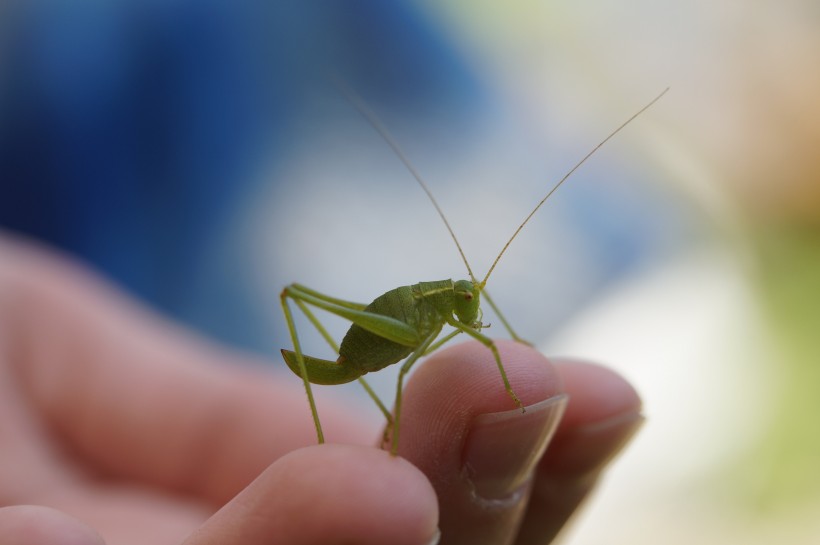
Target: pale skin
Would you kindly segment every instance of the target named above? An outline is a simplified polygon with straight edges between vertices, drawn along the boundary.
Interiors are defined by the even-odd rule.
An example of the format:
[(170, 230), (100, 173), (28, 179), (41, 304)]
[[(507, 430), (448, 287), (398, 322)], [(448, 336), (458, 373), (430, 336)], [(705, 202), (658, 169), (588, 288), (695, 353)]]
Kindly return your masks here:
[[(305, 405), (303, 385), (287, 371), (277, 375), (267, 365), (217, 346), (149, 312), (82, 269), (49, 252), (0, 234), (0, 531), (4, 545), (273, 544), (395, 543), (424, 545), (441, 529), (441, 544), (549, 544), (641, 421), (640, 400), (630, 385), (613, 372), (592, 364), (547, 359), (520, 343), (498, 342), (510, 382), (526, 407), (570, 399), (545, 452), (518, 473), (512, 492), (493, 499), (492, 510), (480, 493), (488, 472), (499, 478), (493, 455), (516, 450), (517, 435), (530, 433), (503, 422), (493, 433), (506, 438), (497, 446), (476, 430), (477, 417), (511, 410), (491, 353), (479, 343), (467, 342), (442, 350), (419, 364), (405, 388), (401, 438), (396, 458), (377, 447), (382, 436), (375, 419), (339, 400), (317, 395), (329, 443), (316, 446), (314, 425)], [(464, 456), (481, 440), (484, 459), (473, 473), (465, 472)]]

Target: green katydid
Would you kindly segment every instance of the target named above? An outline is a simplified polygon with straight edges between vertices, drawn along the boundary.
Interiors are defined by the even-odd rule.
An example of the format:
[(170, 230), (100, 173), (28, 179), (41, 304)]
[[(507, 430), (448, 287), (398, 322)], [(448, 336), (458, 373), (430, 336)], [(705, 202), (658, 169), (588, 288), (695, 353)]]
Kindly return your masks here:
[[(289, 368), (303, 380), (320, 444), (325, 440), (310, 384), (335, 385), (358, 380), (387, 419), (386, 437), (391, 430), (391, 454), (397, 453), (403, 382), (407, 373), (418, 359), (433, 352), (458, 334), (464, 333), (485, 345), (493, 354), (504, 388), (516, 406), (524, 412), (524, 407), (510, 385), (501, 358), (493, 340), (480, 331), (488, 325), (482, 323), (481, 297), (487, 301), (513, 339), (519, 342), (526, 342), (517, 335), (484, 288), (488, 279), (513, 240), (539, 209), (568, 178), (602, 146), (664, 95), (667, 88), (608, 135), (580, 160), (557, 182), (517, 228), (496, 257), (482, 280), (476, 278), (453, 230), (426, 183), (379, 120), (360, 98), (343, 88), (345, 95), (381, 136), (407, 168), (433, 204), (455, 244), (469, 275), (469, 280), (440, 280), (399, 287), (383, 294), (367, 305), (331, 297), (296, 283), (286, 286), (279, 296), (293, 345), (293, 351), (282, 349), (281, 353)], [(335, 361), (311, 357), (302, 352), (288, 299), (293, 301), (339, 357)], [(389, 411), (362, 376), (367, 373), (380, 370), (405, 359), (399, 372), (393, 412)], [(353, 323), (339, 346), (308, 306), (324, 310)], [(450, 325), (454, 329), (441, 337), (444, 325)]]

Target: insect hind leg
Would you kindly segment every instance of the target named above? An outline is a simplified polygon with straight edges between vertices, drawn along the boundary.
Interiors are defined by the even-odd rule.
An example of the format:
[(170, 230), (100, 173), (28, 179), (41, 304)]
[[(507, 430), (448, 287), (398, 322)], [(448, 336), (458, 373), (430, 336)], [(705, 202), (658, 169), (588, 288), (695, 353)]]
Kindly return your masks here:
[[(303, 354), (287, 299), (291, 299), (328, 344), (335, 354), (339, 354), (339, 347), (327, 330), (305, 303), (319, 301), (331, 307), (321, 307), (330, 312), (335, 308), (362, 311), (366, 305), (328, 296), (299, 284), (293, 284), (284, 288), (280, 296), (281, 301), (295, 351), (282, 350), (283, 357), (291, 370), (303, 379), (320, 443), (324, 442), (321, 426), (312, 393), (310, 383), (325, 384), (342, 384), (353, 380), (357, 380), (387, 420), (388, 427), (392, 425), (392, 414), (378, 397), (373, 389), (361, 375), (361, 372), (347, 366), (340, 365), (336, 362), (314, 358)], [(306, 376), (308, 363), (311, 367), (310, 376)]]
[(307, 369), (290, 307), (287, 302), (288, 293), (286, 288), (280, 295), (280, 301), (287, 324), (292, 343), (294, 347), (297, 365), (304, 384), (316, 430), (319, 445), (324, 443), (324, 436), (314, 398), (308, 377)]

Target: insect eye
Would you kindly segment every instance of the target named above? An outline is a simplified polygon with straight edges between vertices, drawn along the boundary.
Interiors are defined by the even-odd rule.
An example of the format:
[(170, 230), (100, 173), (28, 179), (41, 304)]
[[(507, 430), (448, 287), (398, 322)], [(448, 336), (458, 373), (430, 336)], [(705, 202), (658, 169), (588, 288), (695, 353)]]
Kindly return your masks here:
[(464, 295), (464, 299), (467, 301), (473, 300), (472, 299), (473, 297), (472, 293), (468, 292), (467, 291)]

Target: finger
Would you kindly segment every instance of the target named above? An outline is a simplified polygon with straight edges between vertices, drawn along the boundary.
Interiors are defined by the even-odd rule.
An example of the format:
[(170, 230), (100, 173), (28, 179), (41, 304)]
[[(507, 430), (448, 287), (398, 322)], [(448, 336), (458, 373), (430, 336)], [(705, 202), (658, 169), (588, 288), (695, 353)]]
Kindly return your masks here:
[(566, 401), (558, 374), (543, 356), (531, 348), (518, 343), (501, 341), (498, 346), (511, 386), (528, 410), (523, 414), (505, 391), (498, 369), (490, 351), (479, 343), (464, 343), (435, 354), (419, 368), (407, 385), (399, 437), (399, 452), (424, 472), (431, 481), (439, 497), (442, 545), (468, 543), (473, 545), (510, 543), (515, 535), (526, 505), (534, 469), (559, 421)]
[(59, 511), (45, 507), (25, 505), (0, 508), (0, 533), (3, 545), (104, 545), (103, 541), (97, 533), (79, 521)]
[(636, 432), (643, 421), (640, 398), (630, 384), (614, 372), (599, 366), (586, 363), (553, 360), (562, 378), (570, 400), (564, 417), (544, 457), (539, 465), (528, 508), (516, 545), (542, 545), (552, 542), (596, 484), (603, 470)]
[(297, 450), (279, 459), (248, 487), (218, 512), (186, 541), (184, 545), (329, 545), (351, 543), (366, 545), (423, 545), (430, 544), (437, 532), (437, 503), (434, 491), (422, 473), (406, 461), (374, 448), (340, 445), (320, 445)]
[[(14, 376), (27, 399), (27, 407), (42, 418), (45, 429), (68, 444), (54, 450), (68, 450), (97, 474), (110, 478), (135, 481), (202, 497), (220, 505), (232, 497), (274, 460), (290, 450), (316, 442), (312, 421), (305, 407), (304, 391), (299, 380), (277, 380), (255, 360), (220, 349), (139, 307), (79, 267), (43, 251), (0, 237), (0, 323), (3, 327), (4, 354), (10, 354)], [(367, 444), (375, 436), (339, 404), (322, 411), (330, 438)]]

